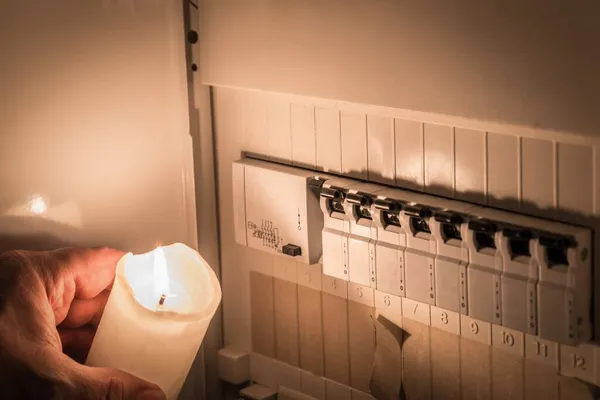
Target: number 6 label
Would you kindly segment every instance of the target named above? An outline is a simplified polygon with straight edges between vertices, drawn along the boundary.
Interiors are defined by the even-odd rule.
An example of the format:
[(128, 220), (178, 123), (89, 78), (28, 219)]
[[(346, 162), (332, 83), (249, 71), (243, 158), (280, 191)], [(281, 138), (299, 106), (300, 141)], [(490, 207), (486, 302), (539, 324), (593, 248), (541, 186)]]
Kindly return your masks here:
[(389, 307), (391, 305), (391, 301), (390, 296), (386, 295), (385, 297), (384, 295), (384, 304)]

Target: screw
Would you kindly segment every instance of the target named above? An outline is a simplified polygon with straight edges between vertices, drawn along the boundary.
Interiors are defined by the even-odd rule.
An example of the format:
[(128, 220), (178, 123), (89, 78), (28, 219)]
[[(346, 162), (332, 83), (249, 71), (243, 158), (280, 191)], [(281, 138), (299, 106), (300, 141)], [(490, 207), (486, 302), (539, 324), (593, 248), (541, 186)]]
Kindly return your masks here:
[(187, 38), (188, 42), (192, 44), (196, 44), (198, 42), (199, 38), (198, 34), (196, 31), (192, 30), (187, 33)]

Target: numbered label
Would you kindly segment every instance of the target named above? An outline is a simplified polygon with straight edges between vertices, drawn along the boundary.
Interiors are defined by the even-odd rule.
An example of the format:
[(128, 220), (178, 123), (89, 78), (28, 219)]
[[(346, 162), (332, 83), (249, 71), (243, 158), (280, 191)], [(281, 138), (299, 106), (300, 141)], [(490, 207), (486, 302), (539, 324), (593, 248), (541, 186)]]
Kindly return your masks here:
[(444, 324), (448, 324), (449, 320), (448, 319), (448, 313), (446, 312), (442, 312), (440, 317), (440, 321)]
[(300, 263), (296, 263), (298, 279), (298, 284), (317, 290), (326, 290), (324, 291), (336, 290), (332, 286), (331, 280), (335, 278), (329, 276), (329, 280), (322, 280), (328, 278), (323, 278), (321, 271), (321, 267), (318, 265), (307, 265)]
[(493, 346), (510, 352), (516, 354), (514, 355), (523, 356), (524, 354), (524, 333), (504, 327), (496, 325), (492, 325), (492, 341)]
[(375, 307), (375, 291), (369, 287), (356, 284), (351, 282), (348, 287), (348, 291), (349, 299), (371, 307)]
[(439, 308), (431, 305), (431, 318), (432, 326), (447, 332), (452, 333), (458, 335), (460, 334), (460, 317), (458, 313), (444, 309)]
[(313, 274), (313, 280), (316, 281), (314, 285), (316, 288), (318, 283), (322, 287), (322, 291), (344, 298), (348, 298), (349, 293), (348, 290), (348, 286), (347, 282), (341, 279), (332, 277), (327, 275), (323, 275), (321, 280)]
[(383, 292), (379, 291), (375, 291), (375, 307), (384, 317), (393, 322), (397, 325), (401, 327), (402, 325), (402, 298)]
[(356, 294), (358, 298), (362, 298), (364, 296), (363, 292), (362, 287), (357, 287), (356, 290)]
[(582, 369), (585, 368), (586, 364), (586, 361), (584, 357), (580, 355), (576, 354), (574, 354), (573, 357), (573, 367), (576, 368)]
[(423, 324), (427, 325), (431, 325), (431, 309), (428, 304), (420, 303), (410, 299), (406, 298), (402, 298), (402, 315), (405, 317)]
[(547, 358), (548, 356), (548, 347), (546, 344), (536, 341), (535, 343), (537, 355), (542, 357)]
[(508, 346), (514, 346), (515, 342), (515, 338), (514, 337), (511, 333), (505, 332), (503, 330), (502, 335), (502, 343)]
[(391, 299), (389, 295), (385, 295), (383, 301), (385, 305), (389, 307), (391, 304)]
[(541, 339), (537, 336), (526, 334), (525, 337), (525, 348), (526, 358), (534, 361), (543, 363), (558, 369), (559, 365), (558, 360), (558, 344)]
[(595, 378), (594, 357), (595, 349), (593, 345), (583, 344), (576, 347), (565, 345), (560, 345), (560, 355), (561, 359), (560, 366), (560, 370), (562, 375), (575, 377), (586, 382), (593, 383)]
[(471, 332), (475, 335), (479, 334), (479, 330), (480, 331), (478, 323), (474, 321), (471, 321), (470, 326)]
[(490, 323), (474, 319), (470, 317), (464, 315), (460, 315), (460, 320), (461, 336), (465, 337), (465, 338), (479, 342), (483, 344), (490, 345), (492, 344), (492, 327)]

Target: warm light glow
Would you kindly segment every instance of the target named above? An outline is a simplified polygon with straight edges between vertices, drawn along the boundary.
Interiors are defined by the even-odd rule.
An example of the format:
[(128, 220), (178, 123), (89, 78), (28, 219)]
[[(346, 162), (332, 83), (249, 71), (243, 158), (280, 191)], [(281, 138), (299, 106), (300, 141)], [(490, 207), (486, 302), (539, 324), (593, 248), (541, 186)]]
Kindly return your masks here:
[(169, 283), (169, 279), (167, 271), (167, 267), (164, 252), (160, 246), (154, 251), (154, 264), (153, 268), (154, 278), (154, 290), (156, 297), (157, 303), (162, 295), (169, 295), (170, 290)]
[(42, 197), (36, 196), (31, 200), (30, 205), (30, 209), (33, 214), (40, 215), (46, 212), (47, 208), (47, 205), (45, 201)]

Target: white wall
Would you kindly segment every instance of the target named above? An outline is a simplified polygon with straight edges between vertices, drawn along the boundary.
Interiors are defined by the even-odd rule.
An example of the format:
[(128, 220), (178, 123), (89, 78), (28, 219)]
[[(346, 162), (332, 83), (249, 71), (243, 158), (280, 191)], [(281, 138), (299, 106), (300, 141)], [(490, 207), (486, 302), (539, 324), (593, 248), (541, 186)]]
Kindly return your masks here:
[[(192, 159), (192, 140), (190, 135), (185, 64), (182, 2), (157, 0), (141, 1), (88, 1), (68, 0), (46, 1), (20, 0), (0, 3), (0, 247), (49, 247), (78, 244), (112, 245), (134, 252), (146, 251), (161, 243), (183, 242), (197, 247)], [(190, 398), (198, 398), (202, 394), (203, 369), (201, 363), (192, 373), (187, 393)], [(32, 215), (29, 203), (35, 195), (45, 198), (48, 209), (42, 216)]]
[[(177, 2), (121, 2), (105, 8), (102, 2), (80, 2), (76, 1), (44, 2), (25, 1), (2, 6), (0, 26), (1, 43), (0, 152), (0, 212), (4, 212), (38, 194), (46, 197), (53, 207), (65, 205), (79, 220), (60, 221), (89, 233), (97, 241), (104, 240), (136, 250), (147, 248), (159, 241), (189, 240), (192, 227), (187, 225), (186, 185), (191, 177), (185, 168), (190, 156), (187, 99), (182, 36), (181, 5)], [(133, 9), (126, 4), (136, 4)]]
[(206, 83), (268, 90), (405, 109), (423, 111), (597, 136), (600, 131), (600, 122), (595, 116), (600, 106), (600, 77), (597, 72), (600, 59), (597, 44), (600, 39), (600, 26), (597, 22), (600, 3), (592, 0), (541, 3), (533, 0), (498, 2), (467, 0), (452, 1), (344, 0), (329, 0), (310, 2), (299, 0), (204, 0), (204, 29), (201, 36), (204, 55), (203, 78)]

